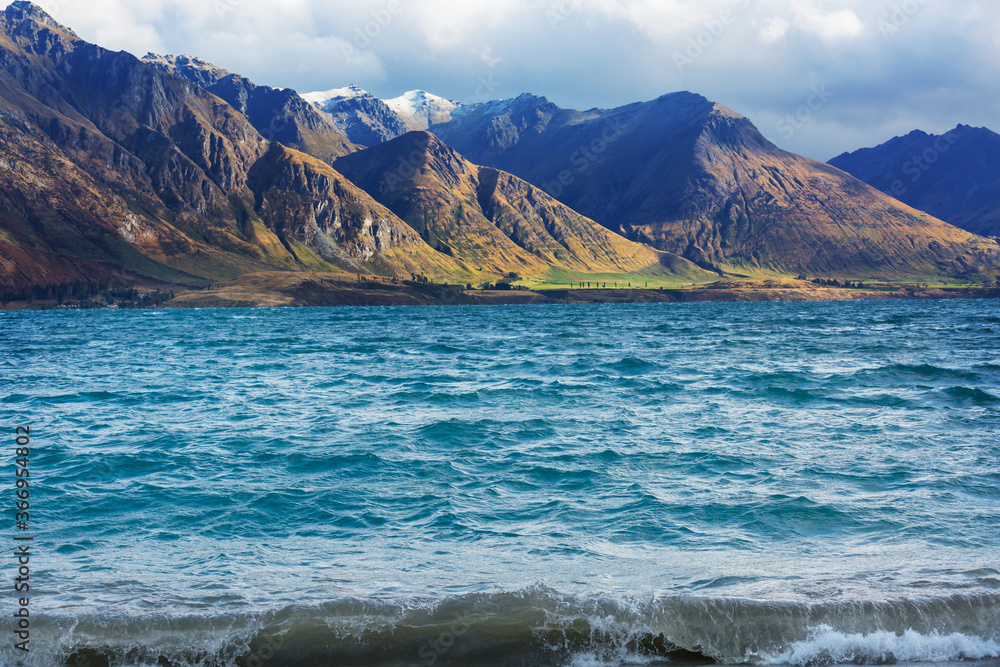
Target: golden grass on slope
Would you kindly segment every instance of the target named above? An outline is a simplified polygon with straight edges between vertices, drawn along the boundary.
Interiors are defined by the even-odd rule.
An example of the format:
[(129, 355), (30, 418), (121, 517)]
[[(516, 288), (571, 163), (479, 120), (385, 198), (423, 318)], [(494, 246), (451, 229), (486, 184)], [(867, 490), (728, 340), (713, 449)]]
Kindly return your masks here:
[(579, 214), (523, 180), (496, 169), (475, 166), (428, 132), (415, 132), (339, 160), (335, 165), (418, 231), (428, 244), (463, 261), (469, 268), (483, 275), (497, 277), (511, 272), (542, 279), (554, 270), (582, 274), (607, 273), (624, 274), (657, 265), (695, 274), (705, 272), (683, 259), (626, 239)]
[[(307, 154), (276, 144), (264, 160), (254, 170), (254, 178), (265, 200), (272, 199), (281, 192), (292, 192), (301, 198), (297, 203), (284, 198), (288, 208), (284, 216), (301, 228), (306, 221), (316, 222), (317, 203), (322, 202), (322, 209), (336, 228), (309, 227), (312, 234), (326, 234), (330, 242), (344, 248), (360, 266), (372, 272), (407, 277), (412, 273), (422, 274), (432, 279), (457, 281), (472, 278), (475, 273), (454, 258), (433, 250), (411, 227), (328, 164)], [(306, 239), (298, 238), (304, 244)]]

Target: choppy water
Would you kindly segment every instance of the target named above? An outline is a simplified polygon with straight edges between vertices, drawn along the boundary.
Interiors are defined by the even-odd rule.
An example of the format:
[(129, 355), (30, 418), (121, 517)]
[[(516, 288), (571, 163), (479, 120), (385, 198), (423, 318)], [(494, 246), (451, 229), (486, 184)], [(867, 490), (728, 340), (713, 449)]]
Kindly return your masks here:
[[(773, 304), (680, 304), (411, 308), (0, 313), (0, 419), (12, 457), (14, 424), (32, 424), (32, 664), (367, 665), (590, 665), (669, 661), (817, 664), (990, 659), (1000, 656), (1000, 309), (996, 301)], [(0, 664), (13, 664), (10, 642), (0, 647)], [(13, 506), (13, 467), (3, 501)]]

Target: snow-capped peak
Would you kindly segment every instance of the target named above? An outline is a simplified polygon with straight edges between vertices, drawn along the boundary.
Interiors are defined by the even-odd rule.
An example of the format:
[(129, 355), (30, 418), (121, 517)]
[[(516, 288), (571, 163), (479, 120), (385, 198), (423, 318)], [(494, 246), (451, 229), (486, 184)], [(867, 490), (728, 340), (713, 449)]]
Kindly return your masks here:
[(411, 129), (427, 130), (429, 126), (437, 123), (448, 122), (453, 111), (461, 106), (460, 103), (443, 98), (421, 90), (409, 91), (398, 97), (383, 101), (404, 120)]
[(303, 99), (317, 107), (324, 109), (342, 101), (370, 95), (368, 92), (355, 85), (351, 85), (346, 87), (333, 89), (325, 91), (320, 91), (305, 93), (300, 95)]

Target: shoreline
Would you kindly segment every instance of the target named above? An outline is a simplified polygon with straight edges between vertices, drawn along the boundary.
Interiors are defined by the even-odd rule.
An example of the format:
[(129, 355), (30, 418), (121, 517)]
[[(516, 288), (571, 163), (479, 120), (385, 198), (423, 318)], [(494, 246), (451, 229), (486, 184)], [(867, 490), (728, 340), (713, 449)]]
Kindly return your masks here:
[[(515, 305), (593, 303), (685, 303), (732, 302), (835, 301), (977, 299), (1000, 298), (1000, 287), (949, 287), (889, 286), (862, 288), (830, 287), (799, 280), (724, 280), (706, 285), (689, 287), (576, 289), (564, 288), (496, 290), (466, 289), (462, 286), (384, 279), (367, 279), (359, 281), (341, 274), (268, 273), (247, 275), (203, 289), (186, 291), (153, 307), (162, 308), (211, 308), (478, 305)], [(20, 301), (7, 304), (5, 310), (78, 309), (75, 305), (61, 305), (46, 301), (31, 303)], [(101, 308), (143, 308), (143, 298), (136, 301), (97, 306)]]
[(355, 281), (338, 274), (267, 274), (250, 275), (203, 290), (183, 292), (162, 306), (171, 308), (284, 306), (291, 307), (420, 305), (517, 305), (591, 303), (661, 303), (893, 300), (975, 298), (1000, 298), (1000, 287), (966, 287), (944, 288), (904, 287), (860, 289), (824, 286), (801, 280), (724, 280), (706, 285), (690, 287), (574, 289), (563, 288), (497, 290), (465, 289), (461, 286), (406, 281), (374, 280)]

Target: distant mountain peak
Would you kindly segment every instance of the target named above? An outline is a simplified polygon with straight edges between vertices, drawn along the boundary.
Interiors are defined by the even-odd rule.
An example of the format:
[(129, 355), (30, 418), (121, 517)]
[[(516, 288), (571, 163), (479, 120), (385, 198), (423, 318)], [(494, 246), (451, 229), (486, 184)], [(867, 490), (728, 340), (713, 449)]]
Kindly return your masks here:
[(539, 96), (532, 93), (522, 93), (516, 97), (498, 100), (492, 100), (459, 107), (453, 111), (453, 115), (474, 113), (484, 115), (503, 115), (509, 113), (522, 113), (533, 110), (545, 110), (551, 112), (560, 111), (559, 107), (543, 96)]
[(461, 105), (459, 102), (446, 99), (423, 90), (416, 89), (406, 92), (395, 98), (384, 100), (391, 108), (410, 113), (418, 112), (423, 109), (433, 106), (437, 106), (443, 108), (453, 109)]
[(511, 100), (512, 106), (515, 105), (540, 107), (551, 106), (555, 107), (555, 105), (544, 96), (540, 96), (532, 93), (523, 93)]
[(959, 124), (952, 130), (946, 134), (956, 133), (971, 134), (975, 134), (983, 136), (995, 136), (994, 132), (988, 128), (980, 126), (975, 126), (963, 124)]
[(550, 101), (544, 96), (540, 96), (530, 92), (526, 92), (517, 96), (514, 100), (523, 101), (530, 101), (534, 100), (540, 103), (547, 103)]
[(675, 92), (666, 93), (654, 99), (653, 102), (658, 102), (671, 100), (673, 101), (686, 100), (710, 105), (715, 103), (699, 93), (688, 91), (673, 91)]
[(16, 26), (26, 20), (32, 20), (42, 25), (65, 33), (70, 36), (79, 39), (74, 31), (58, 22), (48, 14), (45, 10), (31, 2), (24, 0), (15, 0), (3, 12), (8, 22)]
[(349, 86), (322, 91), (307, 92), (299, 95), (304, 99), (319, 108), (327, 110), (331, 106), (341, 101), (365, 97), (372, 97), (370, 93), (356, 85), (352, 84)]
[(411, 90), (398, 97), (390, 99), (384, 101), (387, 106), (400, 116), (410, 129), (417, 130), (426, 130), (432, 125), (449, 121), (453, 112), (462, 105), (458, 102), (449, 100), (422, 90)]
[(405, 134), (409, 129), (397, 113), (388, 107), (384, 102), (358, 86), (353, 84), (346, 87), (301, 94), (302, 98), (320, 112), (326, 114), (335, 127), (354, 143), (363, 146), (372, 146)]
[(717, 115), (729, 118), (740, 119), (746, 119), (743, 115), (719, 103), (714, 103), (712, 106), (712, 112)]
[(174, 73), (178, 70), (183, 69), (197, 70), (211, 74), (213, 79), (220, 79), (231, 75), (230, 71), (197, 57), (188, 54), (176, 55), (160, 55), (149, 52), (141, 60), (162, 70)]
[(166, 55), (161, 55), (149, 52), (142, 59), (146, 61), (161, 61), (176, 65), (185, 65), (202, 67), (216, 69), (223, 69), (198, 57), (188, 54), (174, 55), (170, 54)]
[(880, 145), (844, 153), (830, 160), (830, 164), (851, 174), (863, 181), (911, 206), (968, 231), (985, 236), (1000, 236), (1000, 135), (987, 128), (958, 124), (955, 128), (939, 135), (918, 130), (892, 138)]

